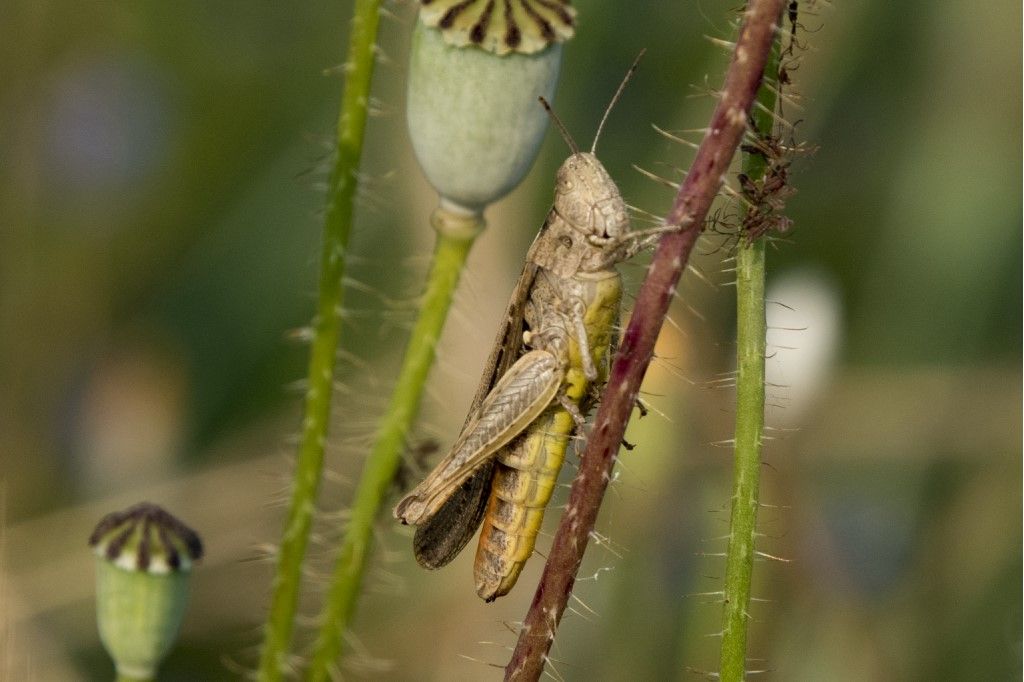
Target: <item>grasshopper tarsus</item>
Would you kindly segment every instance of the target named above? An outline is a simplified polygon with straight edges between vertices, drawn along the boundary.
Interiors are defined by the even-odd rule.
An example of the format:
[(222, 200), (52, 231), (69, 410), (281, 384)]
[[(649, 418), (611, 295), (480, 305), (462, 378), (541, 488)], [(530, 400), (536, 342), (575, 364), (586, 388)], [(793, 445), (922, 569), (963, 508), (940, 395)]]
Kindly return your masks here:
[(638, 411), (641, 419), (647, 416), (649, 412), (649, 409), (643, 401), (639, 397), (635, 399), (635, 407)]
[(631, 443), (624, 438), (623, 438), (621, 442), (622, 445), (626, 450), (631, 452), (635, 449), (636, 445), (635, 443)]
[(584, 416), (578, 405), (571, 400), (565, 393), (560, 393), (558, 399), (561, 406), (571, 415), (576, 426), (581, 432), (585, 425), (586, 421)]

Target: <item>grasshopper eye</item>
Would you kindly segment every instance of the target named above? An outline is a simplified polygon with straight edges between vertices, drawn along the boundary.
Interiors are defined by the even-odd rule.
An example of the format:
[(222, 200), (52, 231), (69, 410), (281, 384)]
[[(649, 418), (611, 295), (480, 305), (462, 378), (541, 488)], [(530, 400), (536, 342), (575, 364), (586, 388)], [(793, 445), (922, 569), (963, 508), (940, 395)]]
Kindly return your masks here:
[(572, 239), (568, 236), (561, 236), (559, 239), (560, 244), (567, 249), (572, 248), (573, 244)]

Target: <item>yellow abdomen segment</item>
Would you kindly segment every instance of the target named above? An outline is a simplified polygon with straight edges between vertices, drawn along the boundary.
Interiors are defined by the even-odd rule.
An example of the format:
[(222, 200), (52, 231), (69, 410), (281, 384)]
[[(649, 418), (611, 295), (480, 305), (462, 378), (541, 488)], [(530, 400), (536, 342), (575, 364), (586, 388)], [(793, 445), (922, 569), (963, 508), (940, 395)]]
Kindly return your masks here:
[[(488, 505), (483, 522), (475, 563), (475, 576), (478, 595), (488, 601), (508, 593), (515, 584), (523, 567), (533, 552), (537, 534), (541, 527), (545, 510), (557, 481), (569, 441), (576, 427), (572, 416), (556, 401), (520, 436), (503, 449), (498, 456)], [(585, 282), (588, 304), (584, 319), (592, 357), (599, 370), (598, 382), (603, 384), (607, 354), (617, 320), (622, 286), (616, 273)], [(577, 406), (583, 401), (588, 389), (578, 345), (570, 335), (568, 367), (561, 391)]]
[(532, 554), (547, 504), (555, 486), (574, 424), (570, 416), (562, 407), (549, 410), (533, 424), (525, 436), (510, 444), (499, 457), (492, 483), (491, 495), (483, 522), (475, 566), (475, 575), (478, 595), (489, 601), (508, 592), (515, 583), (526, 561)]

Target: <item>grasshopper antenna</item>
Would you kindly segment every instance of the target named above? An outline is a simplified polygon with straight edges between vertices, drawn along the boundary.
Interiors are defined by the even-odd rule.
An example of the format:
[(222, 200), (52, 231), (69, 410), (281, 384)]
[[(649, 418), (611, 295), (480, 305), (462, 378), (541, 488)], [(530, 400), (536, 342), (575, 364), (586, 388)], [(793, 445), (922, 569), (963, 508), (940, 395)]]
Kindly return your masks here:
[(598, 140), (605, 124), (612, 109), (618, 101), (627, 84), (637, 69), (640, 62), (646, 52), (646, 47), (639, 53), (625, 75), (614, 95), (606, 108), (596, 131), (590, 152), (591, 154), (595, 153)]
[(580, 153), (578, 146), (560, 119), (555, 113), (546, 99), (542, 95), (538, 99), (555, 124), (564, 140), (575, 155)]

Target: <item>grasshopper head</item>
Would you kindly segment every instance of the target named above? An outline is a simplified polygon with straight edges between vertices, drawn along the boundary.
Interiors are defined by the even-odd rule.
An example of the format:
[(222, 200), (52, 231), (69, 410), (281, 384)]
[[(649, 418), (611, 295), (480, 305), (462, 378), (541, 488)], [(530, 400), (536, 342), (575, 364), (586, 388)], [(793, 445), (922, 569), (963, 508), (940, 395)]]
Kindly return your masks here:
[(580, 271), (593, 271), (605, 268), (616, 261), (615, 253), (624, 247), (623, 237), (629, 233), (629, 219), (626, 206), (616, 185), (602, 164), (593, 153), (584, 152), (571, 155), (562, 165), (557, 173), (554, 206), (543, 240), (547, 243), (538, 252), (538, 264), (567, 278)]
[(571, 155), (561, 166), (556, 177), (555, 210), (573, 227), (585, 236), (593, 235), (602, 239), (618, 239), (629, 231), (629, 222), (626, 206), (616, 185), (604, 167), (593, 153), (583, 152)]

